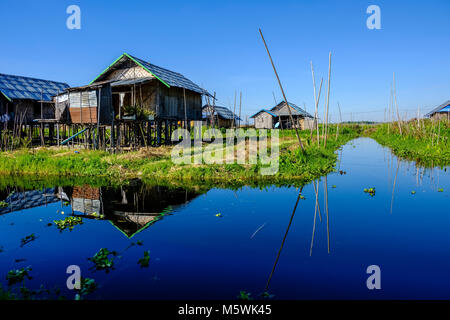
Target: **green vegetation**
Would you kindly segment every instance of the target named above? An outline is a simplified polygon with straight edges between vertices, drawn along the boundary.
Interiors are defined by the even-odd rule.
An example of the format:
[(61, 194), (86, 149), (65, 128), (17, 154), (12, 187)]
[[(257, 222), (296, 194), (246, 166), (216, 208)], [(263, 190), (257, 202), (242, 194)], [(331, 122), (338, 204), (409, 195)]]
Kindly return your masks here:
[[(294, 130), (280, 130), (279, 149), (280, 149), (279, 170), (275, 175), (262, 175), (259, 170), (270, 165), (263, 164), (259, 161), (255, 164), (239, 164), (235, 163), (227, 164), (174, 164), (171, 159), (172, 147), (144, 148), (138, 151), (116, 154), (112, 154), (103, 151), (81, 150), (77, 153), (65, 147), (59, 148), (42, 148), (31, 150), (25, 149), (0, 153), (0, 173), (16, 179), (25, 176), (50, 177), (81, 178), (94, 177), (99, 180), (108, 180), (108, 184), (118, 184), (132, 178), (140, 178), (150, 184), (174, 184), (183, 185), (187, 184), (232, 186), (273, 184), (284, 185), (298, 185), (312, 180), (333, 170), (337, 158), (335, 151), (342, 145), (361, 134), (363, 128), (358, 125), (340, 125), (339, 136), (335, 136), (336, 127), (330, 126), (329, 137), (326, 147), (317, 145), (315, 134), (310, 140), (310, 130), (305, 130), (300, 133), (306, 151), (301, 153)], [(208, 145), (204, 142), (203, 149)]]
[(253, 300), (251, 296), (251, 293), (244, 291), (240, 291), (239, 295), (236, 297), (240, 300)]
[(374, 195), (375, 197), (376, 190), (375, 192), (375, 187), (370, 187), (372, 188), (365, 188), (363, 191), (373, 197)]
[[(88, 258), (88, 260), (92, 261), (96, 270), (104, 270), (109, 273), (109, 270), (113, 268), (114, 261), (114, 257), (118, 254), (114, 251), (109, 252), (111, 251), (105, 248), (101, 248), (92, 258)], [(111, 256), (111, 258), (108, 257)]]
[(35, 241), (33, 240), (37, 239), (36, 235), (33, 233), (21, 239), (21, 247), (22, 247), (30, 242)]
[(138, 264), (142, 267), (140, 268), (148, 267), (149, 265), (150, 255), (150, 251), (145, 251), (144, 254), (143, 258), (141, 258), (138, 260)]
[(414, 160), (423, 165), (428, 166), (444, 166), (450, 164), (450, 122), (443, 120), (439, 121), (426, 119), (426, 120), (404, 122), (400, 124), (396, 122), (388, 124), (384, 124), (372, 127), (365, 134), (373, 138), (379, 143), (392, 149), (395, 154), (400, 157)]
[(71, 231), (72, 231), (75, 226), (83, 224), (82, 218), (80, 217), (73, 217), (71, 216), (66, 218), (62, 220), (54, 220), (55, 225), (57, 226), (60, 231), (61, 232), (67, 228)]
[(10, 270), (7, 275), (6, 278), (8, 282), (8, 286), (15, 285), (13, 284), (24, 282), (25, 278), (29, 279), (30, 280), (32, 279), (29, 273), (32, 269), (29, 265), (28, 267), (19, 269)]
[(78, 292), (75, 297), (75, 300), (82, 300), (84, 296), (85, 296), (94, 292), (98, 287), (98, 286), (94, 279), (81, 277), (80, 290), (79, 288)]

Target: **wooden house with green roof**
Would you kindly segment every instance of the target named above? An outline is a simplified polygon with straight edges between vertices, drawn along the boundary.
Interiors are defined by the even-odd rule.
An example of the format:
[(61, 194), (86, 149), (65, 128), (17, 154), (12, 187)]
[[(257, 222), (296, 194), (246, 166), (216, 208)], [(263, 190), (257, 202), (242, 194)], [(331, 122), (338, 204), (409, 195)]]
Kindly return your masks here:
[(141, 146), (151, 144), (160, 144), (162, 140), (169, 142), (172, 130), (183, 123), (187, 124), (191, 121), (202, 121), (202, 96), (209, 93), (181, 74), (155, 65), (131, 55), (124, 53), (102, 72), (88, 85), (80, 87), (70, 88), (56, 98), (56, 119), (61, 122), (93, 128), (97, 127), (97, 131), (101, 134), (101, 127), (110, 127), (113, 135), (110, 139), (112, 144), (128, 145), (133, 143)]

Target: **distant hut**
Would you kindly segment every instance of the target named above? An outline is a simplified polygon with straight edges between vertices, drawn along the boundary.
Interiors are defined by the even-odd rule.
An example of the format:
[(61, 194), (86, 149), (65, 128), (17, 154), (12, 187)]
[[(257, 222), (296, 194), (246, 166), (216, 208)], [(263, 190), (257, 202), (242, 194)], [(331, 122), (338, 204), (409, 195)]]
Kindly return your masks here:
[(450, 100), (448, 100), (425, 115), (425, 117), (427, 117), (436, 120), (450, 120)]
[[(289, 129), (297, 127), (302, 130), (306, 129), (310, 129), (313, 125), (314, 117), (301, 108), (294, 104), (289, 102), (289, 106), (285, 101), (280, 102), (280, 103), (268, 110), (267, 109), (263, 109), (259, 111), (250, 117), (254, 119), (254, 125), (256, 129), (269, 129), (276, 128)], [(290, 107), (291, 112), (294, 122), (292, 123), (289, 111), (288, 107)]]
[[(143, 60), (124, 53), (88, 85), (80, 87), (68, 89), (66, 93), (57, 97), (57, 120), (67, 123), (106, 126), (119, 125), (125, 123), (156, 121), (158, 144), (161, 140), (161, 130), (164, 123), (166, 142), (170, 139), (170, 130), (181, 121), (201, 120), (202, 95), (209, 95), (207, 91), (203, 89), (179, 73), (168, 70), (152, 64)], [(142, 126), (130, 124), (128, 130), (137, 135), (143, 133)], [(147, 131), (148, 136), (151, 131)]]
[[(220, 128), (230, 128), (234, 125), (236, 126), (241, 120), (237, 115), (227, 108), (222, 106), (214, 106), (209, 104), (205, 104), (202, 109), (203, 117), (203, 121), (206, 123), (211, 124), (211, 118), (214, 124)], [(234, 118), (234, 123), (232, 122)]]
[(34, 120), (41, 119), (54, 119), (55, 112), (52, 97), (65, 90), (70, 86), (65, 83), (14, 75), (0, 74), (0, 123), (13, 122), (17, 117), (17, 123), (25, 125), (32, 124)]

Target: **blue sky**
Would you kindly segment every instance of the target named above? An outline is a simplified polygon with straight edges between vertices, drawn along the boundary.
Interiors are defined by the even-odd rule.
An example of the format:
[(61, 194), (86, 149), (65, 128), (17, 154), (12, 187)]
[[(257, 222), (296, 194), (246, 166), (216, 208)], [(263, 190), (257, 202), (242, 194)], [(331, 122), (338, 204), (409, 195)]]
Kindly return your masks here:
[[(235, 91), (243, 91), (243, 114), (250, 115), (262, 108), (270, 108), (274, 103), (272, 91), (279, 101), (282, 97), (258, 31), (261, 27), (267, 41), (289, 100), (312, 111), (314, 104), (310, 62), (314, 62), (317, 84), (323, 76), (325, 89), (328, 67), (328, 53), (332, 51), (332, 68), (330, 102), (331, 119), (337, 118), (337, 101), (341, 106), (344, 120), (355, 119), (382, 120), (388, 103), (392, 72), (396, 72), (398, 103), (403, 115), (412, 116), (419, 106), (425, 111), (450, 99), (450, 0), (414, 1), (321, 1), (157, 1), (75, 1), (17, 1), (1, 0), (0, 5), (0, 25), (3, 32), (0, 54), (0, 73), (16, 74), (66, 82), (73, 86), (87, 84), (122, 53), (126, 52), (158, 65), (181, 73), (211, 92), (217, 91), (218, 103), (232, 108)], [(81, 30), (67, 30), (66, 25), (66, 8), (73, 3), (81, 7)], [(381, 30), (369, 30), (366, 26), (366, 8), (373, 3), (381, 8)], [(324, 98), (322, 94), (319, 112), (323, 109)]]

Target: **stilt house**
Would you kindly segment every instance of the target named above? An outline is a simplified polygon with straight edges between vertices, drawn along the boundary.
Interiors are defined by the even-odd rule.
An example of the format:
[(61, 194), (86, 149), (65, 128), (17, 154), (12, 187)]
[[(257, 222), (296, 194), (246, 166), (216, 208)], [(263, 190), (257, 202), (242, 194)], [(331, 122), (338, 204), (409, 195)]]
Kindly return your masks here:
[[(262, 109), (250, 117), (254, 119), (254, 125), (256, 129), (271, 129), (275, 128), (288, 129), (294, 128), (296, 127), (302, 130), (306, 129), (310, 129), (313, 125), (314, 117), (301, 108), (294, 104), (289, 102), (289, 105), (284, 101), (280, 102), (280, 103), (268, 110), (266, 109)], [(290, 108), (292, 116), (294, 122), (292, 123), (290, 115), (288, 108)]]

